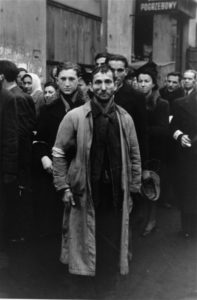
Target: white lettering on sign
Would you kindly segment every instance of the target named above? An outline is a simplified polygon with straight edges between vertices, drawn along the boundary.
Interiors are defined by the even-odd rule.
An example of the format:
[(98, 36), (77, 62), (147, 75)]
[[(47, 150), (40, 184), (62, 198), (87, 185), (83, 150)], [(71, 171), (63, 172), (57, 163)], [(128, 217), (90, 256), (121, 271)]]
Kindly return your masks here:
[(177, 4), (177, 2), (175, 1), (171, 1), (167, 2), (161, 2), (145, 3), (141, 3), (140, 8), (141, 11), (155, 11), (172, 10), (176, 8)]

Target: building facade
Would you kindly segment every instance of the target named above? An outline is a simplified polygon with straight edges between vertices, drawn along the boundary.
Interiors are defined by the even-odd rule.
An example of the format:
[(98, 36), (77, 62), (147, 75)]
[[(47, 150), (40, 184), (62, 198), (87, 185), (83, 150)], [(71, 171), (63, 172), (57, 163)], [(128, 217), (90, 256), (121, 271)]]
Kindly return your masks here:
[(68, 0), (0, 0), (0, 59), (9, 59), (14, 61), (17, 65), (26, 67), (29, 71), (37, 73), (44, 81), (51, 68), (54, 64), (68, 60), (88, 66), (94, 65), (94, 56), (99, 52), (104, 51), (112, 53), (118, 53), (126, 56), (131, 64), (136, 67), (150, 59), (156, 62), (164, 75), (171, 70), (183, 71), (187, 65), (187, 51), (189, 47), (196, 47), (196, 0), (190, 0)]

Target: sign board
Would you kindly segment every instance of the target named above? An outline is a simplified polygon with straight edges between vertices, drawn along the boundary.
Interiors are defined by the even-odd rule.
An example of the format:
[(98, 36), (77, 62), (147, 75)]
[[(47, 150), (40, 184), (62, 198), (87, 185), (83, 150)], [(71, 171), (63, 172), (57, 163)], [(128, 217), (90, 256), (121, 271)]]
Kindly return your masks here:
[(149, 14), (173, 13), (178, 12), (181, 12), (190, 17), (193, 18), (195, 17), (196, 8), (196, 4), (194, 0), (144, 0), (137, 0), (136, 3), (136, 11), (138, 15)]

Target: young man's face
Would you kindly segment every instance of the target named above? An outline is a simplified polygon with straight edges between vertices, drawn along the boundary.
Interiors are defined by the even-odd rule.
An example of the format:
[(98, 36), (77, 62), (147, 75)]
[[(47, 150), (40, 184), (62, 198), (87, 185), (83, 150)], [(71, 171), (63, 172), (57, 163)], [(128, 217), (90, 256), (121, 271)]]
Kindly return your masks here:
[(166, 86), (168, 91), (171, 92), (175, 91), (176, 89), (180, 87), (179, 76), (177, 76), (171, 75), (167, 77), (167, 79)]
[(67, 69), (69, 70), (64, 70), (60, 71), (60, 72), (57, 77), (57, 83), (61, 92), (66, 95), (70, 95), (74, 93), (77, 89), (78, 85), (78, 77), (76, 71), (72, 69)]
[(112, 71), (108, 71), (107, 73), (102, 73), (100, 72), (95, 74), (93, 78), (91, 90), (96, 98), (100, 103), (105, 103), (109, 102), (114, 93), (116, 89), (116, 84), (115, 84)]
[(118, 86), (122, 84), (128, 72), (127, 68), (125, 67), (125, 63), (123, 61), (119, 60), (115, 61), (117, 60), (110, 60), (109, 63), (108, 63), (111, 68), (114, 72), (115, 78)]
[(184, 89), (189, 90), (194, 88), (196, 83), (195, 76), (196, 75), (192, 72), (188, 71), (189, 72), (185, 72), (183, 78), (183, 85)]

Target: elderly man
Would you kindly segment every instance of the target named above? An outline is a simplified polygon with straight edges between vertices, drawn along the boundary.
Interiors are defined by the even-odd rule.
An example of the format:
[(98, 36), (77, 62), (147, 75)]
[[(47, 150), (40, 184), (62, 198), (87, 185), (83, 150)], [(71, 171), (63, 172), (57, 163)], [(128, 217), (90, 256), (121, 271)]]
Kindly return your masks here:
[[(141, 169), (139, 149), (134, 124), (128, 113), (114, 103), (114, 95), (116, 88), (113, 72), (107, 65), (94, 69), (91, 89), (94, 95), (91, 101), (67, 114), (60, 125), (53, 151), (54, 165), (54, 182), (57, 190), (62, 192), (62, 199), (65, 204), (63, 241), (62, 242), (61, 262), (69, 265), (69, 273), (93, 276), (102, 266), (109, 267), (114, 266), (115, 270), (119, 264), (121, 274), (127, 274), (129, 270), (128, 258), (129, 250), (129, 213), (132, 207), (132, 200), (131, 193), (139, 192), (141, 180)], [(75, 146), (75, 154), (70, 163), (67, 155), (69, 148)]]
[(183, 84), (184, 92), (186, 96), (191, 94), (192, 93), (196, 91), (196, 71), (192, 69), (188, 70), (186, 70), (183, 75), (183, 82), (182, 80)]

